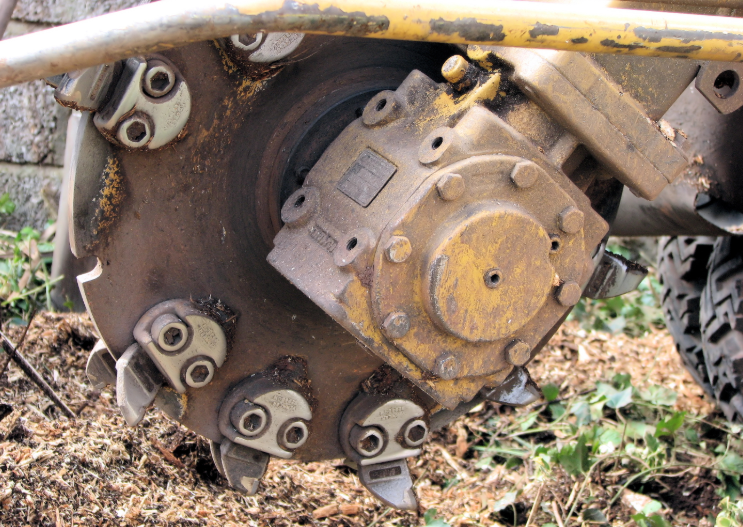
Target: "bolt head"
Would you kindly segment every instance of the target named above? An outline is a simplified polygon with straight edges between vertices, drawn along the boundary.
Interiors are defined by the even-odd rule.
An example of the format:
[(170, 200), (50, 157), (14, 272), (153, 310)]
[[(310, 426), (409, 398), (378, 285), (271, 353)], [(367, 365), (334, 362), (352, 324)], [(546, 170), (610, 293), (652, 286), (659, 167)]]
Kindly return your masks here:
[(449, 353), (442, 353), (436, 360), (436, 361), (433, 373), (440, 378), (444, 380), (452, 380), (458, 376), (461, 366), (458, 359)]
[(541, 169), (533, 163), (527, 161), (518, 163), (514, 167), (510, 176), (511, 180), (518, 188), (525, 189), (533, 186), (538, 180), (540, 175)]
[(309, 433), (307, 426), (303, 421), (294, 421), (285, 426), (281, 438), (280, 443), (282, 447), (292, 450), (300, 447), (307, 441)]
[(468, 68), (469, 64), (465, 58), (459, 55), (456, 55), (449, 58), (442, 66), (442, 75), (449, 83), (456, 83), (462, 80)]
[(354, 427), (351, 432), (350, 442), (353, 448), (360, 454), (365, 457), (372, 457), (380, 453), (384, 446), (384, 438), (381, 431), (375, 427), (365, 427), (367, 428)]
[(530, 359), (531, 349), (529, 345), (521, 340), (517, 339), (509, 344), (506, 348), (506, 360), (511, 364), (515, 366), (523, 366)]
[(428, 436), (428, 426), (422, 419), (415, 419), (407, 424), (403, 433), (404, 440), (407, 446), (413, 448), (417, 447), (424, 443)]
[(195, 360), (185, 367), (185, 371), (183, 373), (184, 380), (187, 385), (193, 388), (200, 388), (210, 383), (215, 373), (215, 368), (213, 363), (208, 359), (204, 358)]
[(583, 228), (584, 220), (584, 214), (574, 206), (569, 206), (562, 211), (558, 216), (558, 227), (564, 232), (570, 234), (575, 234)]
[(562, 305), (568, 307), (577, 304), (581, 297), (582, 293), (582, 289), (576, 281), (567, 281), (558, 287), (556, 294), (557, 301)]
[(458, 199), (463, 195), (465, 188), (464, 180), (461, 175), (448, 173), (440, 177), (436, 184), (436, 187), (441, 198), (447, 201), (453, 201)]
[(403, 236), (392, 236), (385, 245), (385, 253), (388, 260), (394, 263), (401, 263), (408, 259), (412, 251), (412, 247), (408, 238)]
[(393, 339), (398, 339), (404, 337), (410, 329), (410, 321), (408, 315), (402, 312), (394, 312), (387, 316), (383, 324), (382, 329), (387, 337)]

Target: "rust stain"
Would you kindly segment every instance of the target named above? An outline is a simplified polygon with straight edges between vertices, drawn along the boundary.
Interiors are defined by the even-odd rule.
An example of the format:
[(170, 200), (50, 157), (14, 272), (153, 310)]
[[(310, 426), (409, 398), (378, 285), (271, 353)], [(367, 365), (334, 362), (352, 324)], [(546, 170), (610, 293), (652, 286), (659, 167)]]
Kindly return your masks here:
[(99, 196), (93, 224), (93, 232), (96, 237), (107, 231), (114, 222), (118, 214), (119, 208), (125, 196), (124, 192), (123, 177), (121, 173), (119, 160), (115, 156), (110, 156), (107, 160), (102, 176), (103, 180), (103, 184)]

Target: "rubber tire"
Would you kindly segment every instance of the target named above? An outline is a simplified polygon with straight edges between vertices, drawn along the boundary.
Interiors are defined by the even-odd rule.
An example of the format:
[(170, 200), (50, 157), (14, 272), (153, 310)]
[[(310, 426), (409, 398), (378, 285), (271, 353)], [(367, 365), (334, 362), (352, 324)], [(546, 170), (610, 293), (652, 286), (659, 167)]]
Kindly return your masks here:
[(735, 236), (717, 238), (708, 266), (707, 283), (702, 296), (701, 314), (704, 355), (708, 374), (718, 405), (730, 421), (743, 422), (743, 238)]
[(713, 249), (715, 237), (664, 237), (659, 240), (658, 263), (658, 275), (662, 288), (662, 305), (667, 327), (675, 342), (677, 350), (685, 366), (697, 383), (704, 389), (707, 394), (713, 397), (714, 393), (708, 376), (703, 349), (700, 320), (701, 302), (702, 293), (707, 281), (707, 264)]

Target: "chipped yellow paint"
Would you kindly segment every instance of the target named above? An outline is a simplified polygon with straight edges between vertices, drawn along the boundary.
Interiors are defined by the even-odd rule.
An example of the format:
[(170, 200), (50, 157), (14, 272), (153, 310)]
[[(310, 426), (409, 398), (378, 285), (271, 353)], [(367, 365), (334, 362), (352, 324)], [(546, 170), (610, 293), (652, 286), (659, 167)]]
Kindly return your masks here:
[(104, 233), (113, 223), (118, 213), (119, 207), (124, 198), (124, 193), (123, 178), (121, 174), (119, 160), (114, 156), (109, 156), (106, 163), (102, 176), (103, 180), (103, 184), (98, 201), (98, 205), (96, 210), (93, 231), (95, 236)]

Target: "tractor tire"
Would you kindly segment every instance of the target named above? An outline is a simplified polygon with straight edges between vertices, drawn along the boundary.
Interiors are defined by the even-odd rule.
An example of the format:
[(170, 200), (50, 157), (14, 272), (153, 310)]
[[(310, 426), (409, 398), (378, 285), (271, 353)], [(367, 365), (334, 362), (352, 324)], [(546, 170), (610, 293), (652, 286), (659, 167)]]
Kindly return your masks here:
[(701, 330), (703, 342), (704, 355), (709, 381), (718, 404), (728, 419), (739, 422), (743, 420), (743, 331), (743, 238), (732, 236), (718, 238), (714, 245), (713, 252), (709, 260), (707, 282), (702, 295), (701, 314)]
[(703, 350), (700, 320), (701, 301), (702, 293), (707, 281), (707, 265), (716, 238), (708, 237), (664, 237), (659, 240), (658, 271), (659, 280), (662, 286), (662, 305), (667, 327), (674, 340), (679, 354), (685, 366), (695, 380), (711, 396), (715, 396), (707, 372)]

